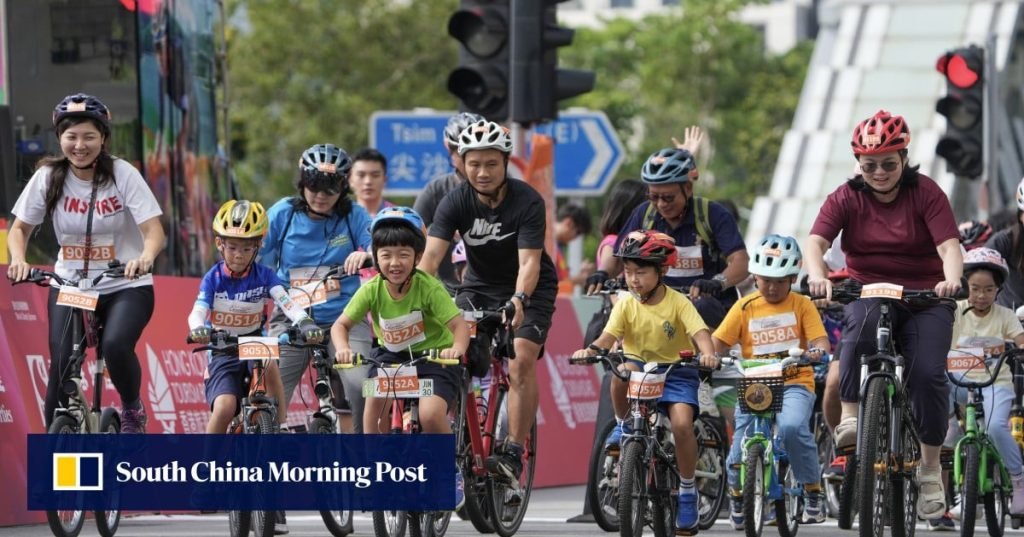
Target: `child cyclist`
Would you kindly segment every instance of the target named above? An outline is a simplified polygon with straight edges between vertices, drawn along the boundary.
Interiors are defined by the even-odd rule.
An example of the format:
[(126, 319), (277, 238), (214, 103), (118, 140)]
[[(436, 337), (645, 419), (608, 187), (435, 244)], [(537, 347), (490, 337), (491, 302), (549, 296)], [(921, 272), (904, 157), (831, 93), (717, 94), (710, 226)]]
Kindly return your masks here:
[[(771, 234), (763, 239), (750, 257), (748, 270), (754, 277), (757, 291), (734, 304), (714, 334), (716, 350), (722, 354), (738, 343), (744, 360), (786, 358), (790, 348), (811, 349), (807, 354), (813, 363), (829, 355), (829, 342), (820, 315), (810, 299), (790, 291), (800, 270), (801, 254), (797, 241), (793, 238)], [(816, 444), (809, 427), (815, 399), (814, 371), (811, 366), (799, 366), (786, 374), (783, 410), (775, 415), (780, 437), (796, 479), (805, 487), (805, 523), (824, 522), (823, 500), (820, 483), (821, 472)], [(742, 443), (745, 431), (753, 421), (752, 416), (741, 412), (737, 404), (735, 428), (727, 463), (731, 500), (731, 519), (734, 529), (742, 529), (744, 524), (739, 477)]]
[[(214, 218), (213, 227), (217, 247), (223, 258), (204, 275), (196, 301), (188, 318), (191, 341), (202, 344), (209, 341), (211, 329), (225, 330), (236, 336), (260, 336), (265, 326), (264, 306), (268, 298), (273, 299), (295, 324), (300, 325), (305, 340), (315, 343), (322, 340), (323, 332), (306, 314), (304, 310), (293, 303), (273, 270), (254, 262), (267, 227), (266, 212), (260, 203), (243, 200), (230, 200), (223, 204)], [(206, 433), (226, 433), (232, 419), (240, 410), (240, 402), (247, 388), (245, 381), (252, 369), (252, 361), (239, 360), (236, 352), (228, 353), (213, 351), (209, 360), (205, 382), (206, 397), (211, 410)], [(277, 365), (271, 361), (265, 369), (267, 389), (279, 402), (284, 402), (283, 387)], [(278, 422), (284, 423), (286, 416), (285, 405), (278, 408)]]
[[(469, 345), (469, 329), (443, 284), (435, 278), (415, 268), (424, 252), (426, 240), (422, 220), (413, 210), (405, 207), (389, 207), (378, 212), (371, 225), (371, 248), (375, 266), (379, 273), (360, 287), (333, 326), (331, 336), (337, 347), (336, 360), (340, 363), (351, 363), (354, 354), (349, 344), (348, 334), (357, 319), (363, 319), (369, 311), (381, 346), (377, 348), (375, 358), (386, 363), (399, 363), (426, 350), (441, 349), (441, 358), (455, 359), (462, 357)], [(416, 366), (418, 377), (433, 379), (434, 395), (419, 399), (419, 415), (423, 433), (452, 433), (447, 415), (462, 386), (461, 368), (423, 362)], [(387, 398), (367, 398), (363, 418), (363, 430), (367, 433), (384, 433), (388, 431)], [(462, 474), (456, 469), (456, 509), (462, 506), (464, 498)], [(419, 325), (420, 330), (407, 330), (411, 324)], [(370, 377), (376, 377), (377, 369), (370, 369)]]
[[(963, 274), (967, 280), (969, 293), (968, 299), (957, 302), (957, 310), (954, 323), (954, 347), (974, 347), (970, 339), (991, 338), (999, 341), (1012, 340), (1019, 347), (1024, 346), (1024, 331), (1015, 313), (1010, 309), (995, 303), (997, 294), (1009, 274), (1008, 265), (999, 252), (988, 248), (976, 248), (965, 253)], [(993, 386), (984, 388), (983, 392), (987, 431), (991, 436), (1011, 478), (1013, 489), (1013, 499), (1010, 508), (1010, 514), (1024, 514), (1024, 469), (1021, 454), (1010, 432), (1009, 425), (1009, 416), (1014, 397), (1010, 363), (1005, 363)], [(967, 378), (973, 380), (986, 380), (987, 376), (984, 371), (967, 373)], [(965, 398), (966, 392), (962, 389), (956, 389), (956, 395)]]
[[(665, 285), (663, 278), (668, 268), (676, 265), (677, 253), (673, 239), (663, 233), (652, 231), (636, 231), (628, 234), (615, 255), (623, 259), (625, 279), (631, 294), (615, 303), (603, 332), (588, 348), (575, 351), (574, 357), (592, 356), (605, 352), (620, 339), (624, 353), (666, 365), (679, 361), (679, 352), (693, 350), (692, 337), (700, 351), (700, 365), (711, 368), (718, 366), (710, 333), (693, 304), (683, 295)], [(697, 497), (694, 478), (697, 450), (693, 424), (695, 415), (699, 412), (697, 393), (699, 382), (697, 371), (692, 368), (674, 368), (667, 381), (659, 405), (670, 417), (675, 441), (677, 466), (681, 477), (676, 528), (685, 533), (696, 533), (698, 522)], [(623, 433), (629, 431), (630, 424), (624, 420), (628, 410), (627, 383), (616, 378), (611, 383), (611, 398), (618, 425), (607, 440), (608, 446), (617, 446)], [(640, 371), (643, 362), (628, 360), (622, 367)]]

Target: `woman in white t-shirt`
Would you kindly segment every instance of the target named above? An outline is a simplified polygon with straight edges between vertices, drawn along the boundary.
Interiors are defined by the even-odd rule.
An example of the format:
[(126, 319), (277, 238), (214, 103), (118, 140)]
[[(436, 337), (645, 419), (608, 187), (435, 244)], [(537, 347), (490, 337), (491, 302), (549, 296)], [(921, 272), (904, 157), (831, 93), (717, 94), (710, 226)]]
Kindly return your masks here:
[[(93, 289), (100, 294), (96, 312), (103, 326), (100, 343), (111, 379), (122, 400), (122, 433), (145, 433), (146, 414), (140, 398), (141, 368), (134, 348), (154, 309), (154, 295), (151, 271), (155, 258), (164, 247), (165, 235), (159, 218), (163, 212), (141, 174), (130, 164), (106, 152), (106, 143), (110, 137), (110, 112), (96, 97), (80, 93), (64, 98), (53, 111), (53, 125), (60, 144), (62, 156), (44, 159), (20, 195), (12, 211), (15, 217), (8, 235), (8, 248), (11, 260), (8, 270), (8, 279), (20, 282), (28, 277), (31, 267), (26, 261), (27, 244), (33, 229), (49, 215), (60, 247), (54, 270), (61, 277), (72, 281), (97, 277), (114, 258), (125, 263), (125, 279), (106, 279)], [(72, 342), (66, 336), (71, 318), (71, 308), (56, 305), (57, 287), (50, 289), (48, 305), (50, 364), (44, 416), (48, 429), (55, 407), (66, 404), (66, 397), (59, 388), (61, 374), (71, 353)]]

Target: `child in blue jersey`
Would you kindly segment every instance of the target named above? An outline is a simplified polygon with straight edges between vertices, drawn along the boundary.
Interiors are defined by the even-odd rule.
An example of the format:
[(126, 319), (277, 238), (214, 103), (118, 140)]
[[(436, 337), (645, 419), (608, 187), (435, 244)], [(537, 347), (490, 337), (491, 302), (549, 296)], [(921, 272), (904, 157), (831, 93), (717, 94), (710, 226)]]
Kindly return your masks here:
[[(305, 339), (314, 343), (322, 340), (323, 332), (306, 314), (304, 310), (293, 303), (276, 274), (269, 268), (254, 262), (267, 227), (266, 212), (260, 203), (241, 200), (230, 200), (221, 207), (214, 220), (213, 229), (216, 236), (216, 246), (224, 258), (208, 271), (201, 282), (198, 296), (188, 320), (191, 340), (198, 343), (209, 342), (211, 329), (225, 330), (237, 336), (262, 335), (266, 321), (263, 310), (269, 297), (301, 328)], [(211, 352), (205, 382), (206, 396), (211, 408), (211, 414), (206, 433), (225, 433), (232, 419), (240, 410), (240, 401), (249, 386), (245, 381), (252, 369), (252, 362), (239, 360), (236, 352), (224, 353)], [(284, 422), (286, 415), (281, 378), (276, 364), (272, 361), (265, 367), (266, 383), (269, 392), (279, 401), (278, 418), (280, 423)]]
[[(389, 363), (399, 363), (425, 351), (440, 349), (441, 358), (456, 359), (462, 357), (469, 345), (469, 328), (441, 281), (415, 268), (424, 252), (426, 242), (422, 221), (414, 211), (405, 207), (392, 207), (380, 210), (372, 223), (372, 254), (379, 273), (358, 290), (332, 328), (331, 336), (337, 347), (336, 360), (340, 363), (351, 363), (353, 354), (350, 344), (350, 330), (357, 320), (364, 319), (370, 312), (381, 347), (375, 350), (376, 359)], [(458, 366), (442, 366), (428, 361), (417, 365), (417, 377), (433, 380), (434, 395), (419, 399), (419, 416), (422, 429), (425, 433), (451, 433), (447, 412), (456, 401), (462, 386), (462, 368)], [(367, 398), (364, 412), (363, 431), (369, 433), (385, 433), (389, 426), (386, 398)], [(463, 502), (463, 482), (461, 474), (456, 470), (456, 510)], [(375, 377), (378, 372), (374, 368), (369, 375)]]

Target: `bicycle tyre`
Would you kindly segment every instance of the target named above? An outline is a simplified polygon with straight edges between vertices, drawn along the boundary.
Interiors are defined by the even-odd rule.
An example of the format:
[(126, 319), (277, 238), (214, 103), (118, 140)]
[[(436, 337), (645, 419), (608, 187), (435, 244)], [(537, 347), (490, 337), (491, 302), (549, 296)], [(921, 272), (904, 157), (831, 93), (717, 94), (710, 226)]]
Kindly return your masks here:
[(856, 453), (850, 453), (846, 455), (846, 460), (844, 470), (844, 474), (839, 486), (839, 499), (837, 520), (837, 524), (840, 529), (848, 530), (852, 529), (852, 525), (855, 513), (857, 512), (856, 495), (857, 491), (858, 463)]
[(983, 495), (986, 524), (990, 537), (1002, 537), (1005, 532), (1005, 522), (1008, 511), (1006, 488), (1007, 486), (1003, 478), (1007, 475), (1004, 467), (1001, 462), (996, 459), (997, 455), (994, 450), (988, 455), (988, 475), (992, 481), (992, 489)]
[(761, 537), (764, 525), (764, 511), (766, 503), (766, 480), (764, 454), (764, 445), (756, 443), (750, 446), (744, 463), (745, 467), (745, 473), (742, 485), (743, 498), (744, 530), (746, 537)]
[[(353, 514), (352, 510), (321, 510), (319, 512), (327, 530), (335, 537), (343, 537), (353, 533)], [(309, 434), (337, 434), (332, 426), (330, 420), (322, 417), (315, 417), (310, 420)]]
[(252, 519), (252, 513), (249, 511), (228, 511), (229, 531), (230, 537), (246, 537), (250, 534)]
[[(886, 510), (887, 486), (890, 480), (888, 464), (889, 452), (889, 429), (888, 380), (882, 377), (869, 378), (862, 414), (864, 423), (860, 426), (862, 435), (858, 440), (859, 462), (862, 472), (862, 478), (858, 480), (859, 532), (860, 537), (875, 537), (883, 535)], [(881, 464), (884, 471), (878, 472), (875, 464)]]
[(678, 506), (679, 479), (676, 470), (676, 463), (674, 455), (674, 445), (663, 443), (661, 449), (665, 450), (671, 449), (670, 457), (663, 457), (659, 454), (654, 453), (653, 469), (649, 481), (652, 517), (652, 526), (656, 537), (668, 537), (675, 534), (675, 522)]
[(799, 530), (800, 520), (802, 512), (801, 496), (793, 496), (786, 491), (794, 490), (800, 487), (789, 464), (781, 461), (778, 466), (779, 484), (782, 490), (782, 498), (775, 500), (776, 523), (780, 537), (796, 537)]
[(620, 452), (620, 474), (618, 500), (618, 512), (620, 537), (641, 537), (645, 523), (645, 510), (647, 502), (646, 487), (647, 481), (645, 473), (646, 465), (644, 458), (644, 445), (641, 441), (630, 440)]
[[(94, 516), (98, 531), (102, 537), (113, 537), (117, 531), (121, 518), (121, 511), (118, 509), (100, 510), (94, 511)], [(106, 434), (119, 434), (121, 429), (120, 419), (115, 409), (107, 407), (103, 410), (99, 424), (99, 432)], [(119, 491), (115, 491), (115, 494), (119, 495)]]
[(961, 503), (961, 537), (973, 537), (977, 513), (977, 506), (979, 499), (979, 479), (980, 457), (977, 443), (967, 443), (964, 447), (963, 454), (964, 470)]
[[(46, 512), (47, 523), (55, 537), (77, 537), (81, 531), (84, 524), (85, 516), (85, 510), (55, 510)], [(60, 415), (55, 418), (48, 430), (48, 434), (79, 434), (80, 426), (75, 419), (67, 415)]]
[[(537, 435), (537, 428), (535, 423), (530, 429), (529, 438), (524, 446), (523, 465), (519, 486), (520, 490), (518, 502), (515, 501), (515, 495), (509, 486), (492, 476), (488, 482), (488, 489), (491, 500), (491, 511), (494, 515), (492, 519), (494, 531), (502, 537), (511, 537), (517, 532), (523, 521), (530, 500), (536, 467)], [(502, 436), (499, 431), (498, 437)]]
[(825, 423), (821, 412), (815, 413), (816, 440), (818, 456), (823, 469), (822, 474), (821, 485), (825, 500), (824, 505), (827, 516), (838, 518), (840, 498), (841, 480), (833, 478), (829, 479), (825, 478), (825, 469), (830, 467), (836, 456), (834, 440), (831, 432)]
[[(256, 537), (273, 537), (276, 518), (276, 510), (257, 510), (252, 512), (252, 531)], [(255, 410), (250, 418), (254, 427), (254, 431), (258, 434), (265, 435), (273, 434), (275, 430), (274, 418), (271, 412), (264, 410)]]
[(920, 449), (916, 435), (911, 432), (912, 423), (908, 412), (904, 412), (904, 422), (902, 440), (903, 451), (902, 458), (903, 467), (890, 474), (891, 489), (888, 495), (888, 515), (891, 522), (893, 537), (913, 537), (916, 531), (917, 511), (917, 503), (919, 488), (914, 471), (915, 463), (920, 462)]
[(591, 512), (597, 525), (606, 532), (617, 532), (619, 528), (619, 522), (617, 514), (618, 488), (617, 484), (618, 472), (618, 457), (613, 455), (604, 447), (605, 441), (618, 424), (613, 419), (602, 428), (597, 435), (598, 443), (592, 451), (589, 462), (588, 481), (592, 486), (587, 487), (588, 501), (591, 508)]
[(407, 526), (407, 517), (405, 511), (395, 511), (374, 511), (372, 514), (374, 533), (376, 537), (404, 537)]
[[(488, 493), (487, 477), (474, 474), (472, 470), (473, 454), (468, 435), (463, 435), (461, 463), (463, 473), (465, 501), (463, 511), (477, 532), (484, 534), (494, 533), (491, 517), (490, 497)], [(464, 429), (469, 425), (464, 423)]]
[(727, 484), (726, 461), (727, 457), (726, 444), (717, 419), (700, 416), (696, 423), (695, 431), (698, 447), (697, 466), (698, 470), (717, 473), (717, 479), (704, 477), (696, 479), (696, 486), (699, 496), (698, 502), (699, 524), (699, 530), (707, 530), (713, 527), (727, 495)]

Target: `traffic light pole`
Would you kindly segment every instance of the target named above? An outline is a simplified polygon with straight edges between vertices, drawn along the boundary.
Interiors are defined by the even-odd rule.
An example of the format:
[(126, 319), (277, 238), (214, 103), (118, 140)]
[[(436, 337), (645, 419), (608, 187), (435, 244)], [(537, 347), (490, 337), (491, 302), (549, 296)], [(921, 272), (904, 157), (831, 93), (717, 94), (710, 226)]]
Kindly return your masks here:
[(999, 100), (998, 81), (996, 62), (996, 33), (990, 33), (986, 40), (986, 55), (984, 64), (985, 94), (983, 110), (984, 133), (983, 154), (984, 169), (983, 182), (987, 189), (986, 218), (1002, 208), (994, 207), (994, 203), (1002, 197), (997, 194), (1000, 190), (997, 158), (995, 117), (994, 110), (1000, 106)]

